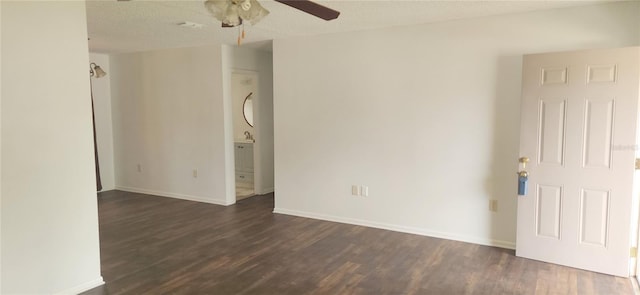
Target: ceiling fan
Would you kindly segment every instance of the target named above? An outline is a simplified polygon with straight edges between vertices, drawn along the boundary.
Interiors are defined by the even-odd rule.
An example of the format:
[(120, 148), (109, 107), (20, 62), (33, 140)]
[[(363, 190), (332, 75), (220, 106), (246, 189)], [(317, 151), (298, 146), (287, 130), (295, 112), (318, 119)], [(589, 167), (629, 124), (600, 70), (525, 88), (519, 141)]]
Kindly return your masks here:
[[(243, 21), (248, 21), (252, 24), (256, 24), (265, 16), (269, 14), (269, 11), (262, 7), (258, 1), (254, 0), (206, 0), (204, 5), (215, 18), (221, 21), (223, 27), (234, 27), (243, 24)], [(328, 21), (335, 19), (339, 16), (340, 12), (308, 0), (274, 0), (276, 1), (320, 18)]]

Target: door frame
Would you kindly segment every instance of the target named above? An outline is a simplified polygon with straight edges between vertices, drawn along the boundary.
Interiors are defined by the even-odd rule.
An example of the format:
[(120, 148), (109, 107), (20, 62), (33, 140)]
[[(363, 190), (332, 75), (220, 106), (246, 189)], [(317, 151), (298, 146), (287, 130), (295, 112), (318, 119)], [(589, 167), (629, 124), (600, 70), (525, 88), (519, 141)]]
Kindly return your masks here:
[[(235, 74), (252, 76), (255, 81), (255, 87), (257, 91), (252, 95), (253, 103), (253, 111), (254, 109), (253, 118), (254, 123), (253, 130), (253, 135), (255, 140), (253, 144), (253, 161), (254, 169), (253, 178), (254, 194), (257, 194), (262, 188), (262, 163), (260, 153), (260, 149), (262, 146), (261, 134), (260, 121), (259, 108), (260, 110), (260, 72), (253, 70), (249, 70), (238, 68), (231, 68), (230, 89), (230, 94), (233, 101), (233, 85), (232, 81)], [(235, 162), (233, 162), (233, 169), (234, 175), (231, 175), (235, 181)], [(231, 113), (232, 118), (244, 114), (237, 114)], [(232, 144), (235, 144), (235, 138), (232, 138)]]

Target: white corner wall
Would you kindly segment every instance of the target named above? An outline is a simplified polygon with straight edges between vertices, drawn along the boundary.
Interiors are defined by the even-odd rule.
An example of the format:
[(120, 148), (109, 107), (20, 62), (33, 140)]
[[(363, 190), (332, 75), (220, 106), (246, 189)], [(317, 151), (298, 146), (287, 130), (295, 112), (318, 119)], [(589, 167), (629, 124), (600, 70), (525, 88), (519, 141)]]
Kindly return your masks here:
[(1, 207), (1, 294), (70, 294), (77, 293), (101, 284), (98, 232), (97, 199), (96, 194), (88, 67), (87, 27), (84, 1), (35, 2), (31, 1), (1, 1), (2, 74), (1, 139), (2, 144)]
[[(370, 226), (509, 248), (515, 246), (516, 216), (516, 175), (519, 143), (521, 59), (523, 54), (578, 49), (640, 45), (640, 2), (618, 3), (397, 28), (281, 40), (274, 41), (275, 174), (276, 197), (275, 212)], [(351, 185), (369, 185), (369, 197), (351, 196)], [(488, 210), (489, 199), (499, 200), (499, 210), (495, 214)]]
[[(233, 164), (232, 122), (225, 119), (226, 104), (223, 100), (222, 51), (220, 46), (174, 49), (111, 55), (110, 59), (115, 175), (117, 189), (219, 204), (232, 204), (235, 200), (235, 192), (228, 188), (228, 181), (233, 186), (233, 165), (227, 180), (229, 152)], [(197, 169), (197, 177), (193, 176)]]
[(101, 182), (103, 187), (101, 191), (115, 190), (114, 161), (113, 142), (112, 119), (111, 96), (110, 82), (111, 74), (109, 56), (105, 54), (90, 53), (90, 62), (94, 62), (104, 70), (108, 75), (100, 78), (92, 77), (93, 98), (95, 115), (96, 135)]
[(224, 134), (224, 143), (225, 149), (224, 153), (225, 167), (225, 180), (227, 199), (227, 204), (234, 204), (236, 200), (235, 173), (235, 153), (233, 129), (233, 103), (230, 86), (232, 78), (231, 65), (233, 61), (233, 54), (231, 49), (229, 46), (221, 45), (221, 61), (222, 83), (221, 87), (222, 91), (223, 114)]
[[(0, 292), (2, 292), (2, 236), (2, 209), (1, 211), (2, 205), (2, 159), (2, 135), (1, 137), (2, 131), (2, 114), (1, 110), (2, 100), (2, 71), (0, 70), (0, 288)], [(1, 28), (2, 22), (2, 4), (0, 1), (0, 48), (2, 48)], [(2, 68), (2, 55), (0, 52), (0, 69)]]
[[(231, 59), (227, 70), (232, 73), (235, 71), (239, 72), (246, 71), (257, 72), (258, 76), (258, 89), (257, 94), (254, 100), (254, 126), (255, 139), (254, 150), (255, 188), (257, 194), (265, 194), (274, 191), (274, 148), (273, 144), (274, 136), (273, 99), (273, 60), (271, 52), (257, 50), (249, 48), (224, 46), (231, 52)], [(242, 119), (242, 114), (236, 111), (233, 115)], [(232, 87), (230, 83), (225, 85)]]

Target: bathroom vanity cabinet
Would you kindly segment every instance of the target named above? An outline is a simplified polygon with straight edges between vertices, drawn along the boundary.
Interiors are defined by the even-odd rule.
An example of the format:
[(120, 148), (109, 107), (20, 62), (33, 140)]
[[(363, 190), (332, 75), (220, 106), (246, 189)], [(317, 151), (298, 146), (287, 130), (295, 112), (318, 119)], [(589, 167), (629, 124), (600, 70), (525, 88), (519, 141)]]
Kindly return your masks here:
[(253, 147), (253, 143), (236, 142), (234, 146), (235, 146), (235, 175), (237, 183), (242, 183), (248, 185), (252, 185), (254, 181), (254, 170)]

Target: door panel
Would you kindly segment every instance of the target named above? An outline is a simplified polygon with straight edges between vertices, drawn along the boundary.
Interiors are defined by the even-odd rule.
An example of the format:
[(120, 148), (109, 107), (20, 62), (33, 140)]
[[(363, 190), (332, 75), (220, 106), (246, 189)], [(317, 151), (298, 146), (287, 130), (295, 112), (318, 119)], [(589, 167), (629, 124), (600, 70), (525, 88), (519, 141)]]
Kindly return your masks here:
[(542, 164), (562, 166), (564, 161), (565, 126), (566, 114), (566, 99), (541, 99), (539, 111), (541, 117), (539, 120), (539, 163)]
[(617, 147), (635, 146), (640, 84), (640, 47), (529, 55), (525, 56), (523, 66), (523, 86), (521, 124), (520, 156), (532, 158), (530, 164), (526, 167), (529, 177), (529, 190), (526, 195), (518, 197), (518, 218), (516, 254), (520, 256), (620, 276), (629, 276), (629, 258), (631, 211), (635, 150)]
[(615, 83), (616, 79), (616, 65), (608, 65), (602, 66), (592, 65), (588, 67), (588, 83)]
[(566, 84), (568, 79), (567, 78), (567, 69), (563, 67), (561, 68), (543, 68), (542, 71), (542, 79), (541, 84), (543, 85), (562, 84)]
[(583, 167), (596, 168), (610, 168), (612, 142), (614, 110), (614, 99), (586, 99), (585, 104), (585, 114), (583, 152)]
[(588, 244), (597, 246), (606, 247), (606, 241), (608, 225), (609, 205), (609, 191), (604, 191), (583, 189), (582, 191), (580, 223), (580, 242), (584, 244)]
[(539, 236), (559, 239), (560, 235), (561, 217), (562, 213), (561, 209), (562, 199), (562, 188), (559, 186), (537, 185), (537, 206), (536, 211), (538, 212), (536, 221), (537, 225), (537, 235)]

